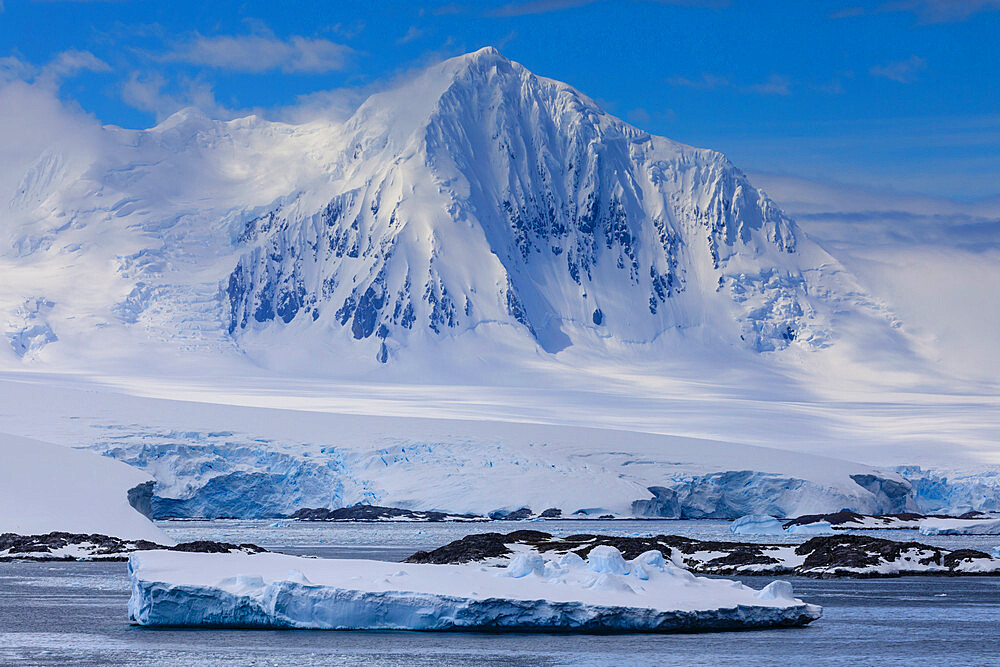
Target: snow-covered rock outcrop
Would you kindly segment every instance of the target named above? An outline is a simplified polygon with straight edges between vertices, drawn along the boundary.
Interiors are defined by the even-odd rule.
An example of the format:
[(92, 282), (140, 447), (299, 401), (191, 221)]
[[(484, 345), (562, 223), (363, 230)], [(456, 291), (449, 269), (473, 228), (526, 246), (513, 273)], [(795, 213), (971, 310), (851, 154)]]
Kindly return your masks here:
[(174, 544), (171, 540), (129, 502), (129, 490), (151, 481), (149, 475), (135, 468), (89, 452), (6, 434), (0, 434), (0, 533), (35, 535), (56, 531), (104, 535), (130, 540), (146, 540), (160, 544)]
[(419, 550), (405, 562), (423, 564), (477, 563), (508, 567), (516, 571), (547, 571), (556, 563), (581, 561), (581, 556), (595, 557), (603, 569), (618, 570), (622, 568), (617, 559), (605, 557), (613, 549), (633, 558), (652, 551), (659, 552), (673, 564), (699, 574), (722, 575), (789, 575), (813, 577), (890, 577), (904, 575), (1000, 575), (1000, 558), (985, 552), (966, 548), (952, 550), (911, 541), (902, 542), (854, 534), (813, 537), (802, 543), (784, 541), (774, 544), (709, 541), (674, 535), (651, 535), (646, 537), (582, 534), (558, 537), (540, 531), (522, 530), (503, 535), (497, 533), (473, 534), (428, 552)]
[(665, 560), (658, 551), (648, 551), (627, 562), (613, 546), (594, 549), (586, 562), (577, 555), (545, 563), (536, 555), (515, 559), (506, 570), (474, 566), (399, 564), (379, 561), (310, 559), (275, 554), (217, 555), (139, 552), (129, 559), (132, 588), (128, 617), (136, 624), (151, 626), (261, 627), (342, 630), (541, 630), (588, 632), (686, 632), (800, 626), (821, 617), (821, 608), (795, 599), (788, 582), (775, 582), (759, 591), (732, 581), (699, 578)]

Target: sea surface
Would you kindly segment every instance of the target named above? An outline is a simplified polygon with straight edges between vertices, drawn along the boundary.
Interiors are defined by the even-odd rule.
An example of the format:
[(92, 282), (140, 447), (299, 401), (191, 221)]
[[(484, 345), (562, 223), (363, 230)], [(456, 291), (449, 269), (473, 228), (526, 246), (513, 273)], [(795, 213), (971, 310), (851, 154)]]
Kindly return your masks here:
[[(911, 577), (877, 580), (817, 580), (789, 578), (799, 598), (824, 606), (824, 616), (807, 628), (689, 635), (588, 635), (147, 629), (127, 623), (128, 580), (125, 563), (0, 563), (0, 664), (225, 665), (636, 665), (659, 664), (718, 665), (905, 665), (923, 664), (1000, 665), (1000, 577)], [(399, 560), (418, 549), (433, 548), (471, 532), (502, 531), (530, 527), (556, 534), (599, 532), (630, 535), (672, 533), (708, 539), (725, 538), (726, 522), (560, 521), (506, 526), (495, 524), (304, 524), (270, 521), (185, 522), (162, 523), (175, 540), (208, 539), (255, 542), (278, 551), (333, 557), (357, 557)], [(940, 546), (988, 548), (998, 539), (946, 536), (918, 538)], [(744, 577), (742, 582), (760, 589), (771, 577)], [(911, 537), (900, 531), (870, 533), (901, 539)]]

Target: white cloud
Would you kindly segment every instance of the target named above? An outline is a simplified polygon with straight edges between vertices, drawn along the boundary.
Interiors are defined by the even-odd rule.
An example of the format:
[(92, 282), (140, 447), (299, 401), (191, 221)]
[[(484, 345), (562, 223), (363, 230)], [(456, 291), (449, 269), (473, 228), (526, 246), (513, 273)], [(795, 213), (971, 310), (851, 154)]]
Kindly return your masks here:
[(48, 64), (42, 68), (37, 80), (44, 85), (58, 86), (63, 79), (73, 76), (82, 71), (92, 71), (97, 72), (110, 71), (111, 67), (88, 51), (74, 50), (68, 50), (60, 53)]
[(222, 36), (208, 37), (200, 36), (176, 45), (173, 51), (161, 56), (161, 60), (168, 62), (178, 62), (252, 73), (280, 70), (287, 73), (320, 73), (344, 69), (350, 56), (354, 51), (350, 47), (327, 40), (294, 36), (286, 41), (269, 35)]
[(143, 75), (134, 71), (122, 85), (121, 92), (122, 100), (131, 107), (153, 114), (159, 122), (178, 110), (188, 107), (195, 107), (211, 117), (225, 119), (236, 117), (243, 112), (230, 109), (218, 103), (211, 85), (199, 79), (182, 78), (176, 92), (168, 93), (164, 89), (168, 87), (168, 82), (163, 76), (155, 72)]
[(902, 83), (910, 83), (916, 80), (919, 71), (926, 67), (926, 61), (918, 56), (914, 55), (904, 60), (894, 61), (879, 65), (873, 66), (870, 70), (870, 75), (885, 78)]
[(30, 83), (21, 78), (0, 76), (0, 143), (4, 156), (0, 163), (0, 209), (4, 209), (30, 167), (44, 152), (49, 151), (60, 156), (61, 162), (69, 168), (88, 161), (101, 139), (101, 127), (97, 120), (85, 114), (73, 105), (64, 104), (59, 98), (57, 90), (49, 86)]
[(0, 81), (20, 80), (29, 81), (46, 88), (57, 89), (63, 80), (84, 71), (102, 72), (110, 71), (111, 67), (88, 51), (76, 50), (68, 50), (58, 53), (48, 64), (39, 67), (13, 56), (0, 58)]

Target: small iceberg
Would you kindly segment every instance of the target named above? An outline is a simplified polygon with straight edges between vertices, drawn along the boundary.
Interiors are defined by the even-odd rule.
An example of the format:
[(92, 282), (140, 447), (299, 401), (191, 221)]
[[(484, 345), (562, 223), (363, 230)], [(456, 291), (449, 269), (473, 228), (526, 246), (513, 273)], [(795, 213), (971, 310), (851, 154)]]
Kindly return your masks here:
[(941, 518), (929, 518), (922, 521), (919, 528), (920, 533), (927, 536), (944, 535), (1000, 535), (1000, 519), (963, 519)]
[(361, 560), (327, 560), (276, 554), (208, 554), (150, 551), (133, 553), (128, 562), (132, 593), (128, 608), (131, 622), (144, 626), (352, 630), (540, 630), (571, 632), (695, 632), (803, 626), (821, 617), (821, 608), (794, 598), (790, 583), (777, 581), (759, 591), (734, 581), (698, 577), (666, 560), (659, 551), (648, 551), (629, 561), (614, 546), (593, 547), (586, 560), (575, 554), (548, 561), (538, 554), (518, 554), (506, 569), (473, 565), (434, 565)]
[(774, 517), (767, 515), (751, 514), (739, 518), (733, 521), (730, 525), (730, 531), (734, 534), (743, 535), (781, 536), (785, 534), (783, 527), (780, 521)]
[(785, 534), (790, 535), (799, 535), (814, 536), (831, 535), (836, 534), (831, 523), (827, 521), (818, 521), (813, 523), (803, 524), (794, 524), (785, 529)]

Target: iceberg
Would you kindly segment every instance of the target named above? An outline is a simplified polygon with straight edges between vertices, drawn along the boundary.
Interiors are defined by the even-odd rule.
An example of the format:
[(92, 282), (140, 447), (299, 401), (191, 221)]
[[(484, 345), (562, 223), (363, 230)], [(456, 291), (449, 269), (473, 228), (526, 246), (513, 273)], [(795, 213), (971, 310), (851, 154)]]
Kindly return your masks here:
[(737, 519), (730, 524), (730, 530), (733, 534), (742, 535), (752, 535), (779, 536), (785, 534), (782, 524), (775, 518), (768, 515), (753, 514), (743, 516)]
[(801, 524), (795, 524), (788, 526), (785, 530), (785, 534), (790, 535), (834, 535), (834, 530), (831, 523), (827, 521), (818, 521), (813, 523)]
[(931, 536), (938, 535), (1000, 535), (1000, 519), (987, 520), (973, 519), (928, 518), (921, 522), (919, 529), (920, 534)]
[(657, 551), (648, 551), (627, 562), (614, 546), (595, 547), (588, 559), (565, 557), (545, 562), (538, 553), (515, 558), (507, 569), (474, 565), (430, 565), (363, 560), (324, 560), (277, 554), (198, 554), (149, 551), (134, 553), (128, 562), (132, 593), (128, 608), (131, 622), (144, 626), (354, 630), (538, 630), (580, 632), (689, 632), (803, 626), (821, 617), (821, 608), (794, 598), (789, 584), (778, 581), (759, 591), (734, 581), (698, 577), (668, 561)]

